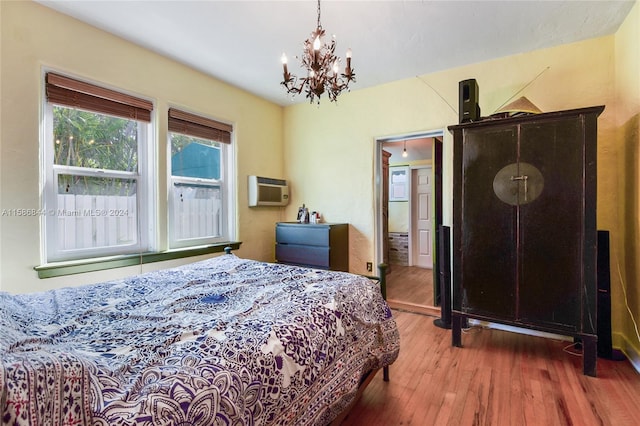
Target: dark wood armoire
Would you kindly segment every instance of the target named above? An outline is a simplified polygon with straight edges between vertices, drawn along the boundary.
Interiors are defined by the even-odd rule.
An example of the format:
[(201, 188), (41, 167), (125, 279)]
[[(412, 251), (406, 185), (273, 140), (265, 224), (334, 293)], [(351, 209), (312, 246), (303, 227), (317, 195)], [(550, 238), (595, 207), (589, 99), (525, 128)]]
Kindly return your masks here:
[(596, 314), (597, 287), (596, 276), (597, 237), (596, 214), (596, 167), (597, 119), (604, 106), (514, 117), (482, 120), (448, 127), (454, 137), (453, 162), (453, 273), (452, 344), (462, 346), (461, 328), (471, 319), (570, 336), (579, 341), (583, 348), (583, 370), (586, 375), (596, 376), (597, 333)]

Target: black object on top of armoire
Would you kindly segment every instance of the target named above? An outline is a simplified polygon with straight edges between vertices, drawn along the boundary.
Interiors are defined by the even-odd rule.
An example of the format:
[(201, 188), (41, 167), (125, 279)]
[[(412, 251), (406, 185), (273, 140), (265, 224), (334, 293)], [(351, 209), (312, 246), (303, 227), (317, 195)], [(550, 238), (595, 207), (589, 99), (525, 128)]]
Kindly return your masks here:
[(597, 119), (605, 106), (478, 121), (450, 126), (454, 139), (453, 158), (453, 277), (452, 344), (461, 347), (461, 329), (469, 318), (574, 337), (583, 345), (583, 372), (587, 375), (596, 376), (597, 342), (597, 286), (596, 275), (597, 237), (596, 214), (596, 169)]

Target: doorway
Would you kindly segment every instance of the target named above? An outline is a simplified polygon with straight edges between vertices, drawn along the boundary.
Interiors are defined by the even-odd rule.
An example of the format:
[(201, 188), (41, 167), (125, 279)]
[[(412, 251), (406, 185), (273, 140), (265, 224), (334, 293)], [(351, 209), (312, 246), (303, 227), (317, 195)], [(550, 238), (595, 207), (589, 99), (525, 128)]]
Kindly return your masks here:
[[(422, 313), (439, 315), (440, 294), (436, 231), (442, 222), (442, 148), (443, 130), (437, 130), (376, 139), (376, 254), (378, 259), (389, 265), (387, 280), (387, 293), (389, 306)], [(406, 189), (402, 189), (403, 179), (392, 180), (394, 176), (404, 177), (406, 172)]]

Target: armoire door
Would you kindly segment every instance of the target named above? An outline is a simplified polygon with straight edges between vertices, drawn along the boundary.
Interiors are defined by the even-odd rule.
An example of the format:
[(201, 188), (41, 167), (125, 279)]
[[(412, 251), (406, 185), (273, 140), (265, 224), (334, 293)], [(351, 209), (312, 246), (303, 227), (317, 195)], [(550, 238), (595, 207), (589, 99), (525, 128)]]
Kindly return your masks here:
[(538, 123), (528, 123), (520, 125), (520, 161), (533, 165), (543, 177), (542, 187), (538, 189), (539, 197), (520, 204), (520, 219), (521, 261), (518, 320), (528, 323), (567, 328), (574, 332), (580, 322), (581, 290), (583, 278), (584, 190), (584, 131), (581, 117), (564, 117), (556, 120), (546, 120), (543, 125)]
[(499, 126), (495, 127), (464, 130), (464, 147), (453, 147), (462, 150), (462, 209), (464, 213), (462, 217), (461, 279), (462, 287), (458, 302), (464, 312), (512, 320), (515, 316), (517, 272), (517, 207), (501, 201), (494, 192), (494, 177), (504, 166), (517, 161), (517, 135), (513, 126)]

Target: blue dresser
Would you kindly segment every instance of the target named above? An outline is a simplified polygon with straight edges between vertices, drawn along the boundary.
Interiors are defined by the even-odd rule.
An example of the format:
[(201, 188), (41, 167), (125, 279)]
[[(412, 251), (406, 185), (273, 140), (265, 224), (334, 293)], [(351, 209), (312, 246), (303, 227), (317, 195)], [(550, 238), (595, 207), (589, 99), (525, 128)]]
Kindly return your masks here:
[(276, 226), (276, 242), (275, 253), (277, 262), (282, 263), (305, 266), (315, 268), (343, 271), (349, 271), (349, 247), (348, 224), (342, 223), (331, 223), (309, 224), (294, 222), (278, 222)]

